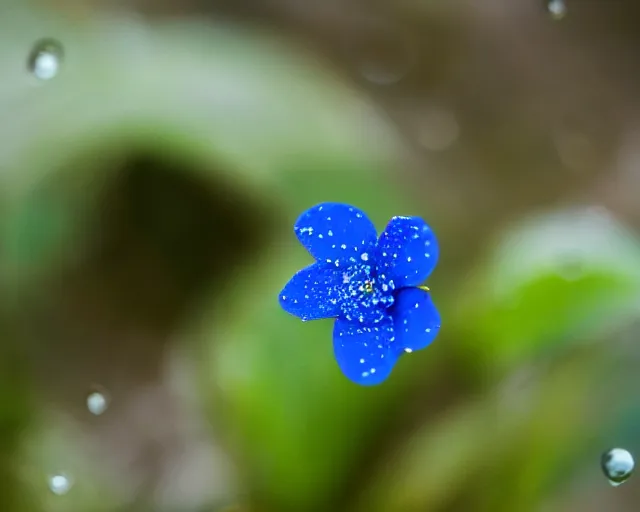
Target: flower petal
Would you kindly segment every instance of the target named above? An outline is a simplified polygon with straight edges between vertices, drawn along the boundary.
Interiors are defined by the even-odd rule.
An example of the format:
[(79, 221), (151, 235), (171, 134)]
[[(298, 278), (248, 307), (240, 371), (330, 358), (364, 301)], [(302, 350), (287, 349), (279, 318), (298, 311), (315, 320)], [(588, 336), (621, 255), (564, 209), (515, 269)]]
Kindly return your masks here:
[(399, 291), (394, 304), (390, 311), (393, 318), (396, 341), (394, 345), (398, 356), (403, 352), (410, 352), (425, 348), (434, 340), (440, 329), (440, 316), (428, 293), (420, 288), (406, 288)]
[(428, 277), (435, 267), (439, 256), (439, 249), (437, 240), (431, 228), (420, 217), (393, 217), (380, 237), (378, 244), (378, 271), (386, 274), (387, 279), (392, 280), (396, 288), (419, 285)]
[(294, 230), (299, 240), (311, 254), (319, 261), (325, 261), (332, 262), (336, 260), (344, 261), (359, 262), (363, 254), (365, 262), (369, 253), (375, 245), (377, 236), (375, 227), (364, 212), (350, 205), (337, 203), (322, 203), (311, 208), (302, 214), (295, 223)]
[(394, 340), (393, 322), (390, 317), (381, 322), (366, 326), (353, 324), (343, 319), (336, 320), (333, 333), (334, 345), (334, 353), (339, 366), (345, 376), (355, 383), (362, 385), (375, 385), (384, 381), (389, 375), (396, 361), (397, 357), (392, 348)]
[(316, 263), (301, 270), (294, 275), (281, 292), (279, 298), (281, 307), (287, 312), (300, 318), (305, 321), (334, 317), (340, 313), (340, 298), (338, 292), (342, 277), (340, 269), (324, 264)]

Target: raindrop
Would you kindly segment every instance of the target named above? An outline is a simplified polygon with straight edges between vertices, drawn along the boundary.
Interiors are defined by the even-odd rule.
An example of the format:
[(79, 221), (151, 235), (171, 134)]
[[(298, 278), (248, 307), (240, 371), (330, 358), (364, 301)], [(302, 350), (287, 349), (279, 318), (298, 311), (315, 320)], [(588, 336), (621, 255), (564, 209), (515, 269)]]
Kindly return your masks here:
[(95, 415), (100, 415), (104, 413), (108, 407), (109, 401), (105, 393), (99, 391), (95, 391), (87, 396), (87, 407), (90, 412)]
[(549, 13), (554, 20), (559, 20), (565, 17), (567, 12), (567, 8), (564, 0), (547, 0), (547, 9)]
[(55, 41), (47, 38), (36, 43), (29, 56), (28, 65), (29, 71), (37, 78), (41, 80), (48, 80), (54, 78), (58, 73), (63, 57), (63, 53), (61, 45)]
[(602, 454), (601, 462), (602, 470), (612, 486), (617, 487), (626, 481), (631, 475), (635, 465), (633, 457), (629, 451), (621, 448), (614, 448)]
[(49, 478), (49, 488), (54, 494), (59, 495), (63, 495), (67, 493), (70, 489), (72, 485), (71, 479), (66, 475), (62, 473), (54, 475)]

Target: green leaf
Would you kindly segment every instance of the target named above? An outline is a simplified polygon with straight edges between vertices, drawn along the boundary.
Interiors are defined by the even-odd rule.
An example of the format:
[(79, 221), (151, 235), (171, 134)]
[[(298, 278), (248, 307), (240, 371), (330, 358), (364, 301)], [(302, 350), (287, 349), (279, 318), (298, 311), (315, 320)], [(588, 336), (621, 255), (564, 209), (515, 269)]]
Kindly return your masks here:
[[(246, 474), (258, 500), (267, 504), (269, 509), (290, 510), (322, 510), (345, 490), (343, 486), (385, 422), (380, 420), (403, 393), (410, 375), (404, 361), (399, 363), (389, 381), (374, 388), (364, 388), (348, 381), (341, 373), (333, 355), (331, 320), (304, 323), (284, 312), (279, 306), (277, 294), (295, 272), (313, 261), (293, 234), (293, 223), (302, 210), (292, 210), (273, 240), (273, 247), (260, 254), (222, 303), (213, 295), (195, 335), (201, 339), (202, 383), (210, 397), (211, 417), (224, 426), (231, 440), (238, 444), (247, 461)], [(365, 189), (358, 174), (324, 170), (321, 175), (310, 176), (309, 186), (299, 189), (307, 207), (327, 199), (350, 202), (371, 213), (379, 228), (393, 215), (406, 210), (384, 181), (368, 177)]]
[(640, 309), (640, 245), (637, 238), (604, 210), (584, 209), (539, 216), (528, 220), (505, 233), (488, 261), (479, 268), (460, 294), (465, 298), (458, 309), (456, 318), (464, 343), (459, 346), (460, 353), (482, 358), (483, 365), (500, 373), (522, 362), (555, 350), (563, 350), (567, 344), (590, 340), (621, 326), (637, 316)]
[[(18, 2), (0, 20), (0, 65), (3, 70), (3, 82), (0, 86), (0, 134), (5, 142), (0, 149), (0, 205), (3, 210), (0, 237), (3, 241), (4, 277), (10, 282), (38, 275), (37, 268), (75, 259), (89, 233), (97, 201), (120, 161), (140, 151), (181, 162), (183, 168), (214, 182), (231, 182), (241, 189), (278, 203), (296, 195), (286, 183), (293, 170), (301, 176), (321, 168), (360, 173), (364, 176), (379, 176), (395, 152), (397, 140), (370, 106), (317, 63), (268, 32), (259, 33), (225, 25), (209, 26), (192, 21), (145, 24), (126, 19), (96, 19), (83, 24), (64, 19), (54, 13), (28, 10)], [(27, 56), (44, 34), (61, 42), (65, 57), (58, 76), (41, 84), (27, 72)]]
[[(599, 470), (599, 446), (594, 453), (593, 440), (603, 427), (602, 417), (612, 410), (612, 401), (602, 393), (592, 393), (598, 386), (604, 351), (592, 351), (555, 366), (551, 371), (536, 373), (525, 386), (514, 386), (508, 381), (493, 389), (464, 402), (427, 422), (401, 444), (382, 469), (374, 477), (364, 492), (356, 510), (360, 511), (381, 512), (392, 510), (415, 511), (443, 511), (455, 508), (484, 512), (539, 511), (542, 499), (559, 487), (565, 486), (585, 454), (590, 450), (593, 467)], [(611, 397), (611, 386), (604, 386)], [(558, 468), (565, 468), (565, 473), (559, 473)]]
[[(378, 223), (399, 212), (400, 201), (386, 179), (398, 142), (375, 110), (322, 66), (269, 33), (249, 31), (227, 25), (209, 26), (192, 21), (140, 24), (127, 20), (92, 20), (86, 23), (64, 19), (51, 12), (29, 10), (15, 1), (0, 19), (0, 65), (4, 74), (0, 89), (0, 134), (5, 142), (0, 149), (0, 255), (3, 292), (12, 308), (20, 308), (22, 294), (44, 291), (47, 277), (78, 266), (100, 244), (105, 192), (119, 177), (115, 175), (130, 157), (148, 153), (161, 162), (178, 162), (177, 169), (200, 178), (214, 190), (230, 184), (247, 200), (236, 207), (255, 212), (253, 198), (268, 205), (291, 225), (301, 209), (323, 200), (345, 200), (370, 210)], [(252, 265), (232, 290), (207, 290), (206, 327), (201, 338), (204, 402), (219, 394), (229, 403), (223, 423), (239, 437), (251, 467), (250, 480), (268, 501), (312, 505), (335, 487), (335, 470), (346, 474), (351, 455), (364, 447), (366, 425), (371, 425), (381, 403), (393, 396), (393, 386), (369, 392), (344, 381), (332, 359), (329, 323), (304, 326), (278, 309), (277, 291), (306, 258), (289, 232), (283, 257), (277, 255), (282, 232), (276, 231), (264, 253), (253, 255)], [(32, 45), (45, 36), (59, 40), (66, 55), (58, 76), (41, 84), (25, 71)], [(85, 485), (54, 503), (67, 510), (98, 510), (90, 504), (110, 490), (88, 474)], [(39, 482), (48, 462), (35, 458), (29, 470)], [(337, 440), (334, 449), (320, 442), (328, 432)], [(307, 462), (313, 467), (307, 479), (298, 469)], [(84, 474), (83, 463), (71, 464), (75, 472)], [(263, 218), (254, 218), (256, 229), (261, 229)], [(184, 331), (193, 329), (185, 319)]]

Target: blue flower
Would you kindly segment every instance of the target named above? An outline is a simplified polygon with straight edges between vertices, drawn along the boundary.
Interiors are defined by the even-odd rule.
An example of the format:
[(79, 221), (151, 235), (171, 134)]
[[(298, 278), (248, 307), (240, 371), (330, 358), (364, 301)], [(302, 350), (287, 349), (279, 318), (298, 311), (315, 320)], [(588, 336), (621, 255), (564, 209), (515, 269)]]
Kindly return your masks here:
[(440, 317), (425, 287), (418, 286), (430, 275), (437, 262), (439, 253), (437, 240), (431, 228), (419, 217), (393, 217), (379, 238), (374, 225), (362, 211), (348, 204), (324, 203), (305, 211), (295, 223), (294, 230), (299, 240), (315, 259), (315, 263), (297, 272), (280, 293), (279, 300), (283, 309), (305, 321), (327, 318), (336, 318), (333, 335), (335, 357), (344, 375), (356, 383), (363, 385), (379, 384), (387, 378), (399, 357), (403, 354), (424, 348), (434, 340), (440, 327)]

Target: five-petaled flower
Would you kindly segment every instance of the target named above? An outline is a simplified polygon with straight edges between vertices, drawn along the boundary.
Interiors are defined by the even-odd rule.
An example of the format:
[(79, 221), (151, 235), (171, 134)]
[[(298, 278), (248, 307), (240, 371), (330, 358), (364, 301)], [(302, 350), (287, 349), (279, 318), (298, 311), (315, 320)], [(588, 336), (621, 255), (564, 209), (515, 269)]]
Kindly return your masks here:
[(374, 225), (362, 211), (348, 204), (324, 203), (309, 209), (299, 217), (294, 227), (297, 237), (315, 259), (315, 263), (296, 273), (283, 289), (279, 298), (282, 309), (304, 321), (336, 317), (333, 334), (335, 357), (344, 375), (358, 384), (367, 385), (379, 384), (387, 378), (399, 357), (403, 354), (424, 348), (434, 340), (440, 327), (440, 317), (425, 287), (419, 286), (431, 273), (437, 262), (439, 251), (437, 241), (431, 228), (419, 217), (393, 217), (379, 238)]

